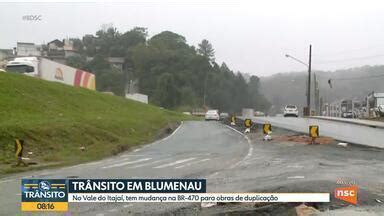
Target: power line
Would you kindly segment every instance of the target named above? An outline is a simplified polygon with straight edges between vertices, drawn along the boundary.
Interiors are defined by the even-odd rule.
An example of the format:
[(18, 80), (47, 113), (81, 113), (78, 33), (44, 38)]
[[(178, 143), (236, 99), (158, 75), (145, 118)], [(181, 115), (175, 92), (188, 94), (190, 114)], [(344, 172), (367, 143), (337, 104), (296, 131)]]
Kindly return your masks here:
[[(384, 44), (375, 44), (377, 45), (373, 45), (365, 47), (351, 49), (347, 49), (334, 52), (329, 52), (325, 53), (327, 56), (332, 55), (339, 55), (347, 53), (356, 52), (365, 50), (369, 50), (381, 48), (384, 48)], [(320, 56), (324, 56), (323, 54)], [(315, 55), (313, 56), (317, 56), (319, 55)]]
[(361, 57), (349, 58), (334, 60), (321, 60), (316, 62), (317, 64), (321, 64), (334, 63), (347, 61), (362, 60), (371, 59), (375, 58), (384, 57), (384, 54), (380, 54), (376, 55), (366, 56)]
[(335, 80), (339, 81), (346, 80), (351, 80), (364, 79), (368, 79), (380, 77), (384, 77), (384, 74), (379, 74), (381, 75), (364, 76), (359, 77), (343, 78), (329, 79), (331, 80)]
[(339, 81), (354, 80), (369, 79), (381, 77), (384, 77), (384, 74), (380, 74), (378, 75), (366, 76), (356, 77), (344, 78), (328, 79), (328, 83), (330, 87), (331, 89), (333, 85), (333, 83), (331, 82), (335, 81)]

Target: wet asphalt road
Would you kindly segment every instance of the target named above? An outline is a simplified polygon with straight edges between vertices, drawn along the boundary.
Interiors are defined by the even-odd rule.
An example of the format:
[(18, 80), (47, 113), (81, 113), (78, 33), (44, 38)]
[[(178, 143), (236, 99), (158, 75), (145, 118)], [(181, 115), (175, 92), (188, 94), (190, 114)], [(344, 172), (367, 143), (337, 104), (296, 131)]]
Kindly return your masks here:
[[(217, 122), (185, 122), (171, 135), (164, 139), (131, 152), (126, 153), (107, 159), (95, 162), (64, 168), (30, 172), (8, 177), (4, 179), (0, 179), (0, 209), (0, 215), (14, 215), (20, 211), (20, 178), (27, 178), (127, 178), (201, 178), (216, 174), (220, 171), (234, 166), (243, 160), (247, 156), (250, 145), (244, 137), (221, 124)], [(76, 215), (101, 215), (118, 214), (125, 215), (127, 211), (142, 212), (148, 208), (135, 203), (133, 208), (131, 205), (99, 204), (70, 204), (70, 211)]]
[[(207, 178), (207, 192), (331, 192), (337, 187), (342, 187), (340, 180), (346, 182), (356, 182), (360, 189), (358, 197), (359, 203), (358, 211), (364, 211), (374, 215), (383, 215), (384, 207), (375, 200), (384, 200), (384, 150), (354, 146), (342, 147), (334, 145), (308, 145), (291, 142), (262, 141), (261, 128), (247, 137), (224, 125), (217, 122), (185, 122), (169, 137), (131, 152), (124, 153), (115, 157), (95, 162), (70, 167), (24, 173), (0, 179), (0, 215), (14, 215), (20, 212), (20, 178), (131, 178)], [(187, 203), (179, 204), (100, 203), (96, 204), (80, 203), (71, 203), (70, 208), (71, 215), (119, 215), (142, 214), (150, 215), (171, 213), (187, 215), (228, 213), (229, 212), (269, 215), (285, 215), (281, 213), (288, 212), (289, 208), (279, 208), (283, 212), (276, 212), (276, 207), (258, 212), (253, 206), (231, 205), (221, 205), (210, 208), (201, 208), (199, 204), (191, 204)], [(332, 198), (332, 202), (326, 205), (318, 205), (317, 208), (326, 212), (330, 209), (339, 208), (347, 205)], [(273, 137), (284, 135), (295, 135), (295, 133), (274, 128)]]

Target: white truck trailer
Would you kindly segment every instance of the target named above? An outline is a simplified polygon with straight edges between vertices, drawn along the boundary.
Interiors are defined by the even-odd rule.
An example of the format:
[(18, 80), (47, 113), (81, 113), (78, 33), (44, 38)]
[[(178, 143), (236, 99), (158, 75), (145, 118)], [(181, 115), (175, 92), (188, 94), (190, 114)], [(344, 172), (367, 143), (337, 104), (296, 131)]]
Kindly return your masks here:
[(367, 97), (367, 106), (366, 110), (369, 117), (377, 117), (379, 116), (384, 117), (384, 93), (380, 93), (372, 92)]
[(62, 83), (69, 85), (81, 87), (90, 89), (95, 90), (95, 75), (89, 72), (78, 69), (56, 62), (50, 60), (45, 58), (31, 57), (19, 57), (21, 58), (16, 58), (12, 61), (8, 62), (6, 66), (6, 71), (20, 73), (40, 78), (46, 80), (50, 81), (54, 81)]
[(243, 108), (242, 111), (242, 117), (246, 118), (250, 118), (254, 117), (254, 109), (248, 108)]

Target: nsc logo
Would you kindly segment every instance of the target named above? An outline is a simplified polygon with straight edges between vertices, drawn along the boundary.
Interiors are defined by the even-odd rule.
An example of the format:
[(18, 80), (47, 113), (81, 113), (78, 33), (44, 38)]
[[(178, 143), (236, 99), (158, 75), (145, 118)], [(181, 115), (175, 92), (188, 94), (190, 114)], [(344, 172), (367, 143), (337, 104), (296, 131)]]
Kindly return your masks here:
[(68, 211), (68, 206), (67, 183), (65, 179), (22, 179), (22, 199), (21, 210), (24, 211)]
[(351, 185), (353, 186), (345, 187), (336, 188), (334, 192), (335, 198), (345, 201), (352, 204), (357, 205), (357, 199), (358, 187), (355, 185)]

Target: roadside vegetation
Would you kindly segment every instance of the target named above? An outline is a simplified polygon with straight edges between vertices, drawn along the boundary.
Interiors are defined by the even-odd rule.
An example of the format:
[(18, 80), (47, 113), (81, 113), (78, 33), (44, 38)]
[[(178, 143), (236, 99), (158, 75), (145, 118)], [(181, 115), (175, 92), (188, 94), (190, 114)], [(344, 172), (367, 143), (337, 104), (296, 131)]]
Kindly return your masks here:
[[(138, 145), (150, 142), (157, 138), (160, 130), (189, 117), (181, 114), (154, 106), (141, 103), (119, 97), (80, 88), (76, 88), (62, 84), (42, 80), (24, 75), (5, 73), (0, 73), (0, 175), (11, 172), (43, 167), (74, 164), (94, 160), (113, 155)], [(37, 163), (37, 165), (17, 168), (11, 166), (16, 163), (14, 138), (20, 138), (25, 140), (24, 156)]]
[[(148, 95), (151, 103), (167, 108), (188, 111), (195, 109), (200, 109), (204, 106), (217, 109), (226, 112), (237, 112), (246, 107), (262, 111), (268, 110), (270, 104), (259, 91), (259, 77), (231, 70), (224, 62), (220, 63), (216, 62), (214, 46), (205, 38), (195, 46), (188, 44), (185, 36), (169, 31), (164, 31), (149, 38), (146, 28), (137, 27), (123, 33), (119, 32), (116, 28), (111, 27), (97, 31), (95, 35), (86, 35), (81, 39), (73, 39), (74, 44), (80, 55), (67, 58), (67, 64), (92, 72), (96, 75), (97, 87), (98, 91), (111, 91), (116, 95), (124, 95), (124, 90), (126, 83), (134, 83), (134, 89), (138, 89), (138, 92)], [(119, 71), (109, 63), (108, 59), (117, 57), (124, 60), (123, 69)]]

